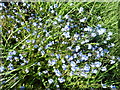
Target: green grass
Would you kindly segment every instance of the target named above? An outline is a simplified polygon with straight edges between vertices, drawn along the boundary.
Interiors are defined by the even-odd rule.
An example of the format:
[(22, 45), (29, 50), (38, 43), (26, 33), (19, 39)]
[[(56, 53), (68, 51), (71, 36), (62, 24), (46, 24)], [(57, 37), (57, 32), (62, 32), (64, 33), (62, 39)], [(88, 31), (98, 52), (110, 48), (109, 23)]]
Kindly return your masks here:
[[(22, 6), (22, 2), (20, 5), (12, 4), (8, 3), (7, 8), (2, 11), (1, 15), (5, 15), (5, 18), (1, 19), (2, 30), (1, 35), (1, 44), (0, 46), (1, 50), (1, 54), (0, 58), (2, 59), (0, 66), (4, 66), (6, 68), (0, 73), (1, 79), (0, 77), (1, 89), (19, 88), (23, 86), (27, 88), (41, 89), (43, 90), (47, 88), (53, 89), (57, 89), (56, 85), (59, 85), (59, 89), (75, 89), (96, 88), (102, 88), (101, 83), (106, 84), (110, 90), (110, 85), (114, 85), (118, 88), (120, 88), (120, 59), (116, 58), (120, 56), (120, 51), (119, 46), (120, 48), (119, 37), (119, 26), (118, 17), (119, 13), (118, 2), (74, 2), (72, 6), (70, 6), (71, 2), (34, 2), (36, 3), (27, 2), (30, 6), (28, 9), (27, 6)], [(92, 52), (92, 56), (86, 61), (77, 64), (79, 68), (83, 68), (86, 64), (90, 65), (97, 61), (99, 61), (103, 64), (99, 67), (91, 67), (87, 79), (83, 76), (77, 75), (69, 76), (71, 69), (71, 64), (64, 57), (68, 55), (72, 56), (74, 49), (68, 50), (66, 47), (71, 46), (74, 48), (77, 46), (80, 46), (80, 50), (85, 55)], [(92, 33), (98, 24), (100, 24), (102, 28), (106, 28), (106, 32), (104, 34), (93, 37), (90, 36), (91, 32), (86, 32), (82, 30), (88, 26), (92, 27)], [(109, 53), (105, 53), (105, 55), (100, 57), (101, 58), (96, 59), (97, 55), (96, 50), (88, 50), (86, 46), (90, 44), (93, 46), (97, 46), (109, 50)], [(60, 30), (67, 24), (65, 23), (70, 22), (70, 24), (78, 25), (78, 26), (69, 31), (71, 37), (70, 39), (66, 38), (62, 35), (64, 33)], [(61, 83), (58, 81), (59, 76), (56, 76), (54, 70), (53, 66), (57, 69), (59, 69), (62, 74), (62, 76), (65, 80), (65, 82)], [(19, 57), (18, 61), (12, 58), (13, 61), (7, 60), (5, 59), (9, 56), (8, 53), (15, 50), (16, 54), (12, 57)], [(55, 4), (58, 4), (58, 8), (55, 8), (57, 15), (54, 14), (49, 11), (50, 7)], [(52, 23), (57, 20), (55, 19), (61, 15), (61, 19), (66, 20), (63, 22), (59, 22), (55, 25)], [(108, 31), (113, 33), (110, 40), (107, 40), (108, 44), (102, 43), (108, 37)], [(57, 42), (50, 47), (45, 50), (45, 46), (50, 42), (48, 41), (52, 41)], [(75, 41), (74, 37), (73, 37), (76, 32), (80, 34), (80, 40)], [(56, 64), (51, 66), (47, 65), (49, 60), (56, 60)], [(63, 64), (62, 61), (64, 59), (67, 66), (67, 70), (63, 70), (62, 67)], [(69, 15), (74, 21), (68, 21), (65, 19), (65, 15)], [(14, 68), (13, 70), (9, 70), (8, 64), (13, 63)], [(60, 58), (56, 58), (56, 56), (51, 56), (52, 53), (56, 54), (60, 54), (61, 56)], [(80, 7), (84, 7), (84, 11), (80, 14), (78, 11)], [(91, 40), (87, 43), (81, 45), (81, 42), (87, 39)], [(38, 27), (33, 25), (34, 22), (43, 24)], [(42, 50), (37, 50), (40, 46), (45, 52), (44, 56), (41, 53)], [(88, 21), (82, 22), (79, 20), (83, 18), (86, 17)], [(35, 40), (35, 43), (27, 43), (26, 40)], [(101, 71), (102, 66), (108, 67), (106, 71)], [(49, 84), (48, 79), (53, 79), (55, 83)], [(107, 47), (113, 42), (116, 46), (109, 48)], [(97, 69), (98, 71), (96, 74), (92, 73), (92, 69)], [(78, 56), (78, 57), (72, 61), (76, 61), (77, 59), (81, 60), (82, 56)], [(50, 33), (50, 36), (46, 36), (45, 30)], [(63, 41), (68, 42), (68, 44), (59, 44)], [(114, 64), (110, 64), (110, 60), (114, 60), (115, 62)], [(14, 19), (8, 17), (7, 15), (11, 15), (14, 16)], [(19, 54), (22, 54), (24, 58), (20, 59)], [(24, 23), (22, 26), (16, 19)], [(39, 17), (43, 19), (40, 22), (38, 19)], [(34, 49), (34, 45), (38, 45), (38, 47)], [(44, 72), (46, 69), (48, 72), (46, 75)], [(34, 17), (30, 14), (36, 14)], [(28, 19), (29, 17), (33, 17), (33, 19)], [(4, 12), (9, 9), (8, 13)], [(24, 60), (28, 61), (28, 63), (25, 63)], [(26, 68), (30, 71), (27, 73)], [(42, 71), (41, 75), (37, 74)], [(6, 81), (6, 83), (2, 84), (3, 81)], [(40, 11), (40, 7), (44, 8)], [(101, 19), (97, 19), (100, 15)], [(85, 33), (85, 37), (81, 36)], [(36, 64), (40, 61), (40, 65)], [(38, 32), (35, 35), (34, 31)], [(17, 33), (21, 30), (20, 34)], [(22, 66), (21, 63), (26, 65)], [(15, 15), (16, 12), (19, 15)], [(37, 38), (37, 35), (41, 36)], [(25, 11), (27, 8), (28, 12)], [(28, 28), (27, 29), (23, 28), (25, 27)], [(26, 31), (29, 29), (31, 31)], [(10, 33), (6, 32), (10, 31)], [(15, 38), (12, 36), (16, 36)], [(25, 48), (21, 47), (25, 46)], [(111, 56), (115, 56), (115, 58)], [(12, 11), (15, 10), (15, 12)]]

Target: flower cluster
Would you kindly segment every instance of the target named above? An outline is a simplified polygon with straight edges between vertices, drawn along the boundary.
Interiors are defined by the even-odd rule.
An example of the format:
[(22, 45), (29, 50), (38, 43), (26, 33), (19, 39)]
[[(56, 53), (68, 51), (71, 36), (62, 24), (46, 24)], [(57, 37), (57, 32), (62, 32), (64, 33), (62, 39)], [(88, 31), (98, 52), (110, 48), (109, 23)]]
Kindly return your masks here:
[[(111, 42), (114, 32), (112, 32), (98, 22), (94, 27), (89, 24), (89, 18), (86, 16), (88, 12), (86, 7), (77, 6), (80, 8), (70, 11), (74, 4), (72, 3), (70, 4), (68, 9), (63, 12), (62, 10), (60, 11), (61, 7), (65, 7), (60, 3), (56, 4), (49, 4), (45, 6), (43, 2), (41, 5), (33, 3), (23, 3), (21, 4), (17, 2), (9, 2), (13, 7), (8, 6), (8, 10), (4, 3), (0, 4), (0, 6), (2, 5), (4, 10), (4, 14), (0, 18), (4, 20), (9, 20), (4, 24), (10, 26), (8, 30), (5, 29), (1, 32), (6, 36), (8, 36), (5, 44), (6, 48), (7, 56), (3, 61), (2, 66), (0, 66), (0, 73), (10, 72), (14, 77), (14, 75), (20, 79), (21, 79), (22, 75), (26, 81), (27, 77), (34, 78), (29, 80), (36, 80), (37, 82), (44, 83), (39, 87), (52, 88), (59, 88), (65, 85), (65, 87), (74, 86), (79, 85), (78, 86), (84, 84), (80, 81), (83, 81), (85, 85), (90, 84), (97, 82), (104, 88), (110, 87), (112, 88), (116, 88), (116, 86), (111, 84), (106, 85), (101, 79), (102, 75), (105, 80), (109, 79), (106, 76), (110, 71), (114, 69), (120, 60), (120, 57), (115, 56), (110, 54), (110, 50), (115, 46), (114, 42)], [(98, 21), (101, 19), (98, 15), (96, 19)], [(73, 13), (75, 13), (79, 16), (73, 16)], [(22, 7), (17, 6), (20, 4)], [(2, 85), (6, 85), (3, 82)], [(77, 84), (75, 83), (80, 82)], [(22, 88), (25, 86), (21, 87)]]

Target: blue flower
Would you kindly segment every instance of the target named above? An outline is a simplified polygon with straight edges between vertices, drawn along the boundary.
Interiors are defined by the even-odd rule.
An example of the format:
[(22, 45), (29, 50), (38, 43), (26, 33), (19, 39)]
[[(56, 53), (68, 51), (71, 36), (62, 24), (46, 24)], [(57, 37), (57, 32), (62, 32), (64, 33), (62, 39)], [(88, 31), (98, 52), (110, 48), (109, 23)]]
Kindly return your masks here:
[(70, 32), (65, 32), (61, 35), (63, 35), (67, 38), (70, 38)]
[(114, 47), (116, 45), (113, 43), (111, 43), (111, 47)]
[(4, 66), (0, 66), (0, 72), (3, 72), (5, 70)]
[(55, 13), (55, 11), (53, 10), (51, 10), (51, 13)]
[(88, 60), (88, 56), (84, 55), (80, 55), (82, 56), (81, 59), (82, 60), (86, 60), (84, 61)]
[(40, 21), (42, 21), (42, 18), (37, 19)]
[(22, 67), (23, 65), (24, 67), (25, 63), (20, 63)]
[(97, 73), (97, 69), (93, 69), (92, 72), (93, 73)]
[(32, 40), (32, 43), (35, 43), (36, 41), (37, 40)]
[(101, 28), (97, 30), (98, 34), (100, 35), (106, 32), (106, 29), (105, 28)]
[(88, 49), (92, 49), (92, 45), (90, 44), (88, 44)]
[(80, 56), (82, 56), (83, 55), (81, 51), (77, 54)]
[(76, 46), (75, 51), (78, 52), (80, 48), (80, 46)]
[(37, 31), (35, 31), (31, 34), (34, 35), (38, 34), (37, 33)]
[(49, 48), (49, 45), (47, 45), (46, 44), (45, 49)]
[(34, 45), (34, 48), (37, 48), (38, 46), (39, 45)]
[(57, 88), (59, 88), (59, 85), (56, 85)]
[(12, 51), (7, 54), (11, 55), (16, 55), (16, 51)]
[(62, 44), (68, 44), (68, 42), (63, 41)]
[(116, 88), (116, 86), (114, 85), (109, 86), (112, 88)]
[(56, 25), (57, 23), (57, 21), (55, 21), (54, 20), (53, 25)]
[(96, 35), (96, 33), (91, 33), (91, 37), (95, 37)]
[(21, 85), (20, 90), (24, 90), (25, 88), (26, 87), (22, 86)]
[(24, 25), (24, 22), (21, 22), (21, 25)]
[(101, 16), (98, 16), (97, 19), (100, 20), (101, 18)]
[(40, 65), (40, 62), (38, 62), (37, 65)]
[(112, 32), (108, 32), (108, 36), (111, 36), (113, 33)]
[(62, 66), (63, 70), (66, 70), (67, 66), (68, 65), (63, 64)]
[(92, 62), (90, 66), (92, 67), (95, 67), (95, 64), (93, 63)]
[(80, 19), (80, 22), (84, 22), (88, 19), (86, 17), (82, 19)]
[(82, 7), (80, 7), (79, 12), (80, 13), (84, 11), (84, 8)]
[(110, 40), (111, 38), (109, 35), (106, 39), (106, 40)]
[(11, 60), (13, 56), (9, 56), (8, 55), (7, 60)]
[(57, 76), (61, 76), (62, 75), (58, 69), (54, 69), (54, 71)]
[(29, 70), (27, 69), (24, 70), (26, 71), (24, 72), (29, 73)]
[(92, 56), (92, 54), (90, 53), (88, 53), (88, 56)]
[(28, 29), (25, 27), (23, 27), (23, 29)]
[(100, 67), (102, 64), (102, 63), (98, 61), (94, 63), (96, 67)]
[(75, 57), (73, 58), (77, 58), (77, 54), (72, 55)]
[(102, 50), (106, 53), (108, 53), (110, 52), (106, 49)]
[(86, 78), (89, 76), (85, 73), (83, 72), (82, 72), (81, 71), (80, 75)]
[(51, 60), (53, 61), (49, 60), (48, 63), (48, 65), (52, 66), (56, 64), (57, 61), (55, 60)]
[(25, 29), (28, 31), (26, 32), (30, 32), (30, 29), (29, 28)]
[(74, 57), (72, 56), (67, 60), (70, 61), (74, 59)]
[(77, 60), (76, 63), (80, 63), (80, 60)]
[(37, 26), (37, 23), (35, 22), (32, 24), (35, 26)]
[(89, 72), (90, 71), (90, 67), (87, 63), (84, 67), (84, 71), (87, 72)]
[(48, 81), (50, 85), (51, 84), (54, 82), (53, 79), (49, 79)]
[(117, 57), (117, 60), (120, 61), (120, 57)]
[(73, 61), (71, 61), (70, 64), (72, 66), (76, 66), (76, 63)]
[(61, 78), (58, 78), (59, 82), (61, 83), (65, 82), (65, 80), (62, 76)]
[(72, 70), (70, 73), (70, 76), (73, 76), (74, 74), (74, 72)]
[(85, 28), (84, 27), (84, 31), (92, 31), (92, 28), (88, 26)]
[(16, 33), (20, 34), (21, 30), (17, 30), (19, 31)]
[(38, 73), (39, 77), (42, 73), (40, 72)]
[(40, 11), (43, 10), (42, 6), (41, 8), (40, 6)]
[(6, 18), (5, 17), (3, 14), (0, 18), (2, 19)]
[(69, 17), (69, 15), (65, 15), (65, 18), (68, 19)]
[(81, 44), (84, 44), (85, 42), (86, 41), (82, 41)]
[(101, 84), (103, 88), (107, 88), (106, 85), (107, 84)]
[(7, 81), (2, 81), (1, 84), (5, 84), (6, 82)]
[(53, 9), (53, 6), (50, 6), (50, 9)]
[(116, 62), (114, 60), (110, 60), (110, 64), (114, 64)]
[(104, 41), (102, 42), (106, 44), (107, 42), (108, 41)]
[(24, 63), (28, 63), (30, 61), (28, 61), (24, 59), (23, 58), (24, 62)]
[(47, 74), (49, 72), (46, 70), (42, 72), (45, 74)]
[(65, 57), (67, 60), (70, 56), (71, 55), (66, 55)]
[(23, 2), (23, 6), (26, 6), (28, 4), (24, 3)]
[(54, 4), (54, 8), (57, 8), (58, 6), (58, 4)]
[(30, 43), (32, 41), (30, 40), (26, 40), (27, 43)]
[(42, 56), (45, 54), (45, 51), (42, 50), (41, 52)]
[(11, 67), (8, 69), (13, 70), (14, 70), (14, 67)]
[(12, 67), (14, 65), (10, 63), (8, 66), (8, 68)]
[(0, 3), (0, 6), (3, 6), (4, 8), (5, 4), (4, 3)]
[(57, 18), (58, 22), (63, 22), (65, 21), (59, 18), (58, 19)]
[(76, 71), (77, 68), (74, 66), (72, 66), (71, 69), (72, 71)]
[(100, 56), (104, 56), (104, 53), (103, 50), (100, 54)]
[(39, 46), (38, 51), (41, 51), (43, 49), (40, 47)]
[(50, 36), (49, 32), (46, 32), (45, 36), (48, 37)]
[(56, 54), (56, 58), (59, 59), (60, 59), (60, 54)]
[(105, 67), (101, 67), (101, 71), (106, 71), (108, 69)]
[(18, 57), (14, 57), (14, 58), (17, 62), (19, 59)]
[(70, 3), (70, 6), (74, 5), (72, 4), (74, 3)]

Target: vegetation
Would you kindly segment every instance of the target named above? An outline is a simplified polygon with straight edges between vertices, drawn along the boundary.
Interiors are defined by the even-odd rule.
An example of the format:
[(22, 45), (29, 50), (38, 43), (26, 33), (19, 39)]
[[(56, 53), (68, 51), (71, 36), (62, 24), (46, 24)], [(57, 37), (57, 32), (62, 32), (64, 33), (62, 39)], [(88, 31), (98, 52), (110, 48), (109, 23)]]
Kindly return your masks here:
[(15, 88), (21, 88), (28, 89), (32, 88), (37, 89), (62, 89), (60, 90), (67, 89), (73, 89), (98, 88), (96, 89), (105, 88), (120, 88), (120, 47), (119, 28), (118, 24), (119, 18), (118, 19), (119, 13), (119, 3), (117, 2), (18, 2), (11, 2), (7, 3), (0, 3), (1, 17), (0, 15), (1, 21), (0, 29), (1, 37), (1, 42), (0, 49), (1, 47), (0, 79), (0, 85), (2, 90), (6, 89)]

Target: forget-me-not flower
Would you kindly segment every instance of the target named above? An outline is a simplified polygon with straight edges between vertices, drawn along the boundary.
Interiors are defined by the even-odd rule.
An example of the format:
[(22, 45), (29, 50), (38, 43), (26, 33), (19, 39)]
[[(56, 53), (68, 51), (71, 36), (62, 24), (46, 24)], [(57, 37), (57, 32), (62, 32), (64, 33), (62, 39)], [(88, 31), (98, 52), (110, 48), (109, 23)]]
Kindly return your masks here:
[(64, 32), (63, 34), (66, 38), (70, 38), (70, 32)]
[(114, 64), (116, 62), (114, 60), (110, 60), (110, 64)]
[(76, 66), (76, 63), (73, 61), (71, 61), (70, 64), (72, 66)]
[(101, 62), (97, 61), (94, 63), (96, 67), (99, 67), (103, 64)]
[(101, 28), (97, 30), (98, 34), (100, 35), (106, 32), (106, 29), (105, 28)]
[(60, 71), (58, 69), (54, 69), (54, 71), (57, 76), (61, 76), (62, 75)]
[(50, 85), (51, 84), (54, 82), (53, 79), (49, 79), (48, 81)]
[(108, 69), (105, 67), (101, 67), (101, 71), (106, 71)]
[(84, 8), (82, 7), (80, 7), (79, 12), (80, 13), (84, 11)]
[(59, 82), (61, 83), (65, 82), (65, 80), (62, 76), (61, 78), (58, 78)]
[(5, 70), (4, 66), (0, 66), (0, 72), (3, 72)]
[(106, 84), (101, 84), (102, 86), (102, 88), (107, 88)]

